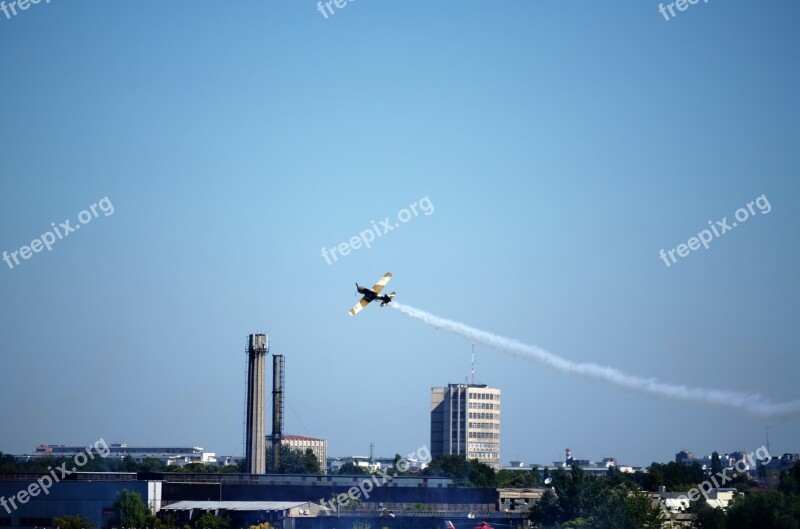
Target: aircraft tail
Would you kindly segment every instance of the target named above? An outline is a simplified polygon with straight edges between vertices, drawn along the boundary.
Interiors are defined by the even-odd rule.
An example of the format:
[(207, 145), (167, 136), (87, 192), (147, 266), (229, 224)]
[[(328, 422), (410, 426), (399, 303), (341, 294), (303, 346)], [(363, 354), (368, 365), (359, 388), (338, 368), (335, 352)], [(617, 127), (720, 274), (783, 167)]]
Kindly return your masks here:
[(383, 307), (390, 303), (395, 296), (396, 296), (396, 292), (393, 292), (380, 298), (383, 302), (379, 306)]

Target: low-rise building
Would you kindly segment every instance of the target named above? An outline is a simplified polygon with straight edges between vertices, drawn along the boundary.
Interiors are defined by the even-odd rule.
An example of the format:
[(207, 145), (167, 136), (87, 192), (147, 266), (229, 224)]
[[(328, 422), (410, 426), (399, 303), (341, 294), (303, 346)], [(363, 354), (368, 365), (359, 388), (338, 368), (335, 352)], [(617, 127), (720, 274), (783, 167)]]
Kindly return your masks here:
[(521, 512), (530, 510), (534, 503), (540, 499), (544, 493), (545, 488), (497, 488), (498, 498), (498, 503), (497, 510), (503, 512)]

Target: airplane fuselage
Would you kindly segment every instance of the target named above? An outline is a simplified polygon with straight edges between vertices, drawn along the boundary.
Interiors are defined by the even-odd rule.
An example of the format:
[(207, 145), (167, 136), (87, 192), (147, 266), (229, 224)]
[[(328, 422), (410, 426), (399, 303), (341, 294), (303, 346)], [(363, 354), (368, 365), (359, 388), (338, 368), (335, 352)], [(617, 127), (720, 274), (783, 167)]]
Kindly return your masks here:
[(377, 298), (377, 294), (373, 290), (366, 287), (361, 287), (356, 282), (358, 293), (363, 295), (365, 300), (370, 302)]
[(359, 286), (356, 282), (358, 293), (363, 295), (363, 299), (368, 302), (372, 302), (373, 300), (377, 299), (383, 302), (383, 304), (391, 303), (391, 296), (387, 295), (380, 296), (371, 289), (365, 287)]

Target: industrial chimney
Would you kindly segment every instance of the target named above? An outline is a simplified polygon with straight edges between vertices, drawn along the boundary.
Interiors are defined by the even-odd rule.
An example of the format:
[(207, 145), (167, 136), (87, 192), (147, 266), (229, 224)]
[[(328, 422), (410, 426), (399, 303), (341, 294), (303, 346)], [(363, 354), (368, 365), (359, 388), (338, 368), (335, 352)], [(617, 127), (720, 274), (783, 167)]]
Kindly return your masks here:
[(283, 355), (273, 355), (273, 383), (272, 428), (272, 451), (273, 457), (272, 468), (272, 472), (279, 473), (281, 466), (281, 449), (283, 429), (283, 419), (284, 415), (283, 400), (284, 372), (284, 359)]
[(247, 349), (248, 361), (246, 407), (245, 472), (256, 474), (262, 474), (266, 473), (265, 426), (265, 357), (269, 352), (268, 337), (264, 334), (250, 334)]

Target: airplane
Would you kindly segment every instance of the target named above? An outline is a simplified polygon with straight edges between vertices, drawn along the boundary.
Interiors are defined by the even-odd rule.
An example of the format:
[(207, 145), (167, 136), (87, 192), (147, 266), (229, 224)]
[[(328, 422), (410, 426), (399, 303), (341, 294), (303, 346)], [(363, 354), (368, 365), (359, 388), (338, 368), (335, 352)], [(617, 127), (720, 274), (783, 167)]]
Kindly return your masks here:
[(381, 296), (379, 295), (392, 276), (391, 272), (388, 272), (374, 285), (372, 289), (360, 286), (356, 281), (356, 285), (358, 293), (363, 295), (363, 297), (349, 312), (349, 316), (354, 316), (375, 299), (381, 300), (380, 306), (383, 307), (391, 302), (392, 298), (396, 297), (396, 292)]

